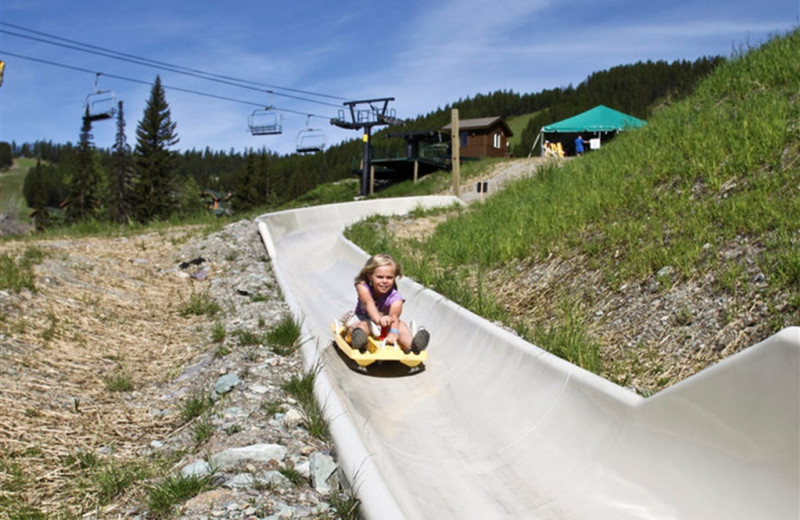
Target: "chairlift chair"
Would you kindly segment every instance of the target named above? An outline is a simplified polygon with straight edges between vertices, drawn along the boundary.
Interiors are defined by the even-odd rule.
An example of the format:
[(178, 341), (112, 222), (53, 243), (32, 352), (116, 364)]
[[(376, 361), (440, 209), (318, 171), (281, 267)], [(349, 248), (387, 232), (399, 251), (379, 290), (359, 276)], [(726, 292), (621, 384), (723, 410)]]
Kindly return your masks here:
[(98, 85), (100, 73), (96, 73), (94, 91), (86, 96), (85, 105), (85, 116), (90, 121), (99, 121), (113, 118), (117, 112), (117, 100), (113, 91), (109, 90), (103, 90), (99, 89)]
[(311, 128), (309, 125), (311, 115), (309, 116), (305, 129), (298, 132), (296, 140), (296, 149), (297, 153), (305, 154), (306, 153), (315, 153), (324, 151), (327, 141), (327, 135), (320, 129)]
[(268, 109), (255, 110), (248, 118), (248, 125), (252, 136), (269, 135), (276, 135), (282, 133), (282, 115)]

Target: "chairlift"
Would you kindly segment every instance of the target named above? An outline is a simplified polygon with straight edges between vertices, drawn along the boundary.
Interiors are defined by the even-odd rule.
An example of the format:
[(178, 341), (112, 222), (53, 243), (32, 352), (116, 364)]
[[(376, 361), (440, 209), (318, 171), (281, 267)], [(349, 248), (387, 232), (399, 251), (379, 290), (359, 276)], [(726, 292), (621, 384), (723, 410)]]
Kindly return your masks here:
[(297, 153), (305, 154), (306, 153), (315, 153), (324, 151), (327, 141), (327, 137), (323, 130), (319, 129), (311, 128), (309, 124), (311, 116), (308, 116), (306, 128), (298, 132), (296, 142), (296, 149)]
[(117, 112), (117, 100), (113, 91), (109, 90), (100, 90), (97, 84), (101, 73), (97, 73), (95, 81), (95, 91), (87, 95), (85, 102), (85, 117), (90, 121), (99, 121), (113, 118)]
[(282, 122), (283, 116), (268, 108), (256, 110), (249, 116), (248, 121), (249, 130), (253, 136), (268, 135), (276, 135), (282, 133)]

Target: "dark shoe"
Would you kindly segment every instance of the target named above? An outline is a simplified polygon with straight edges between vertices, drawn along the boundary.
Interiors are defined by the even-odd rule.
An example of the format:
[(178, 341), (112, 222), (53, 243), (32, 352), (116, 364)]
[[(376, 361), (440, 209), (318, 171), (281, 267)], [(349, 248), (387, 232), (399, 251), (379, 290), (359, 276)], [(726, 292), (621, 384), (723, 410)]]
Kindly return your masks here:
[(411, 350), (415, 353), (419, 353), (427, 348), (429, 342), (430, 336), (429, 332), (423, 328), (420, 328), (413, 337)]
[(355, 328), (351, 334), (351, 346), (356, 349), (363, 352), (366, 348), (368, 340), (367, 335), (361, 328)]

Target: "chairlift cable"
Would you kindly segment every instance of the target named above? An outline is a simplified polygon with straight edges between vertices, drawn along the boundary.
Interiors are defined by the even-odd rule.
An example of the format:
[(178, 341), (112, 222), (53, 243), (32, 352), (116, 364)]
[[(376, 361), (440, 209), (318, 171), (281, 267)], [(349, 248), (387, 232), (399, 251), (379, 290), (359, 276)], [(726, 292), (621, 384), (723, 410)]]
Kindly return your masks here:
[[(50, 61), (18, 54), (4, 50), (0, 50), (0, 54), (2, 54), (41, 63), (95, 75), (100, 74), (107, 77), (119, 80), (150, 86), (152, 82), (127, 77), (88, 69), (84, 68)], [(216, 99), (254, 106), (263, 108), (264, 104), (239, 99), (175, 86), (171, 86), (162, 84), (162, 87), (167, 90), (173, 90)], [(295, 110), (274, 106), (273, 109), (277, 111), (291, 113), (301, 115), (308, 115), (307, 112), (303, 112)], [(331, 117), (315, 114), (310, 116), (328, 120)]]
[[(265, 89), (246, 85), (262, 85), (273, 89), (282, 90), (320, 97), (345, 100), (341, 97), (286, 87), (262, 84), (255, 82), (207, 72), (140, 57), (91, 45), (25, 28), (4, 22), (0, 22), (0, 25), (13, 27), (44, 36), (48, 38), (65, 41), (75, 45), (70, 45), (11, 31), (0, 29), (0, 33), (6, 34), (65, 48), (98, 55), (109, 58), (168, 71), (251, 90), (262, 91)], [(341, 106), (317, 100), (277, 92), (274, 94), (294, 99), (336, 107)]]

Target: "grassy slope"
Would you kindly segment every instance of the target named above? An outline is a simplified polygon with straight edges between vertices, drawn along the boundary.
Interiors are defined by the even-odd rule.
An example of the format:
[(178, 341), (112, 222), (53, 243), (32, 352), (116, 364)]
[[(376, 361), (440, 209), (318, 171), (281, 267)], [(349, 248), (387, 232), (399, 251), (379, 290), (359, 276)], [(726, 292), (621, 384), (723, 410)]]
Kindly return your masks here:
[(510, 118), (506, 120), (514, 135), (509, 140), (509, 148), (513, 149), (520, 140), (522, 134), (531, 118), (535, 116), (538, 112), (527, 114)]
[(0, 213), (16, 216), (21, 222), (27, 222), (28, 216), (28, 207), (22, 195), (22, 188), (26, 174), (31, 167), (35, 165), (35, 159), (16, 159), (12, 168), (8, 170), (0, 172)]
[[(763, 241), (772, 249), (786, 247), (799, 221), (797, 164), (800, 106), (796, 95), (800, 84), (800, 63), (793, 58), (800, 49), (800, 31), (730, 63), (717, 72), (691, 99), (660, 111), (643, 130), (624, 135), (599, 152), (530, 181), (523, 181), (492, 200), (491, 204), (438, 230), (433, 249), (448, 251), (447, 257), (458, 263), (475, 262), (490, 264), (517, 259), (533, 254), (543, 257), (557, 249), (592, 255), (623, 279), (647, 276), (668, 264), (677, 265), (685, 277), (715, 262), (702, 260), (708, 255), (707, 242), (714, 249), (727, 240), (748, 235)], [(467, 238), (473, 235), (489, 236), (489, 247), (473, 248)], [(604, 252), (622, 250), (622, 260), (608, 258)]]
[[(548, 261), (581, 262), (584, 268), (598, 273), (599, 291), (616, 292), (627, 286), (657, 282), (660, 291), (668, 293), (672, 288), (708, 279), (718, 301), (764, 301), (769, 323), (764, 335), (797, 322), (797, 310), (800, 306), (800, 113), (800, 30), (731, 60), (704, 82), (690, 99), (660, 109), (645, 128), (622, 135), (601, 150), (559, 167), (543, 171), (536, 178), (519, 181), (487, 202), (439, 225), (431, 238), (408, 244), (381, 237), (372, 242), (354, 230), (365, 250), (389, 249), (402, 258), (408, 274), (491, 319), (502, 319), (524, 333), (530, 330), (536, 340), (537, 323), (520, 324), (480, 281), (485, 273)], [(559, 293), (568, 287), (554, 287), (549, 315), (562, 315), (561, 330), (571, 331), (572, 341), (593, 343), (575, 312), (559, 312), (558, 302), (574, 300), (574, 295)], [(601, 363), (591, 355), (585, 367), (598, 372)], [(744, 309), (726, 308), (720, 313), (741, 313)]]

